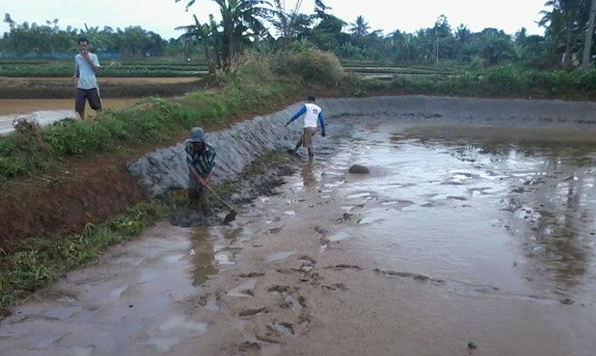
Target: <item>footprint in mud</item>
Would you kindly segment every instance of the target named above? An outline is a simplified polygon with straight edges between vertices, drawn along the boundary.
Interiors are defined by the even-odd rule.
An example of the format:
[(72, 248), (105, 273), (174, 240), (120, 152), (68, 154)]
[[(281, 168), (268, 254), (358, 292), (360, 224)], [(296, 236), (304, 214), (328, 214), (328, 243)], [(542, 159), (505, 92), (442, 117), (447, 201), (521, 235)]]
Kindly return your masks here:
[(298, 325), (302, 330), (307, 329), (311, 322), (310, 317), (306, 312), (305, 314), (304, 312), (300, 314), (298, 322)]
[(343, 291), (347, 291), (348, 289), (346, 285), (342, 283), (336, 283), (334, 284), (325, 284), (321, 286), (323, 288), (332, 291), (340, 290)]
[(293, 324), (288, 322), (274, 322), (274, 323), (270, 325), (266, 325), (267, 329), (268, 329), (274, 333), (276, 333), (281, 336), (294, 336), (295, 333)]
[(277, 234), (282, 231), (283, 227), (276, 227), (278, 228), (273, 228), (268, 230), (267, 233), (270, 234)]
[(298, 288), (296, 287), (293, 288), (289, 286), (283, 286), (275, 285), (277, 286), (273, 286), (267, 289), (268, 292), (273, 294), (274, 293), (280, 294), (285, 293), (289, 293), (292, 291), (297, 291)]
[(231, 289), (227, 292), (227, 295), (233, 297), (253, 297), (254, 295), (254, 289), (256, 285), (257, 281), (257, 279), (250, 279), (246, 281), (235, 287)]
[(243, 318), (256, 316), (259, 315), (268, 313), (270, 311), (265, 307), (261, 307), (263, 308), (251, 308), (240, 311), (238, 315)]
[(251, 273), (243, 274), (238, 275), (238, 277), (243, 278), (257, 278), (265, 276), (265, 274), (260, 272), (249, 272)]
[(259, 332), (255, 335), (256, 339), (262, 342), (272, 344), (281, 344), (282, 342), (281, 335), (277, 331), (266, 328), (266, 330), (263, 330)]
[(220, 301), (221, 297), (219, 293), (215, 293), (215, 295), (210, 294), (212, 293), (206, 293), (208, 294), (201, 295), (198, 299), (198, 305), (209, 310), (214, 311), (218, 311), (219, 307), (218, 302)]
[(285, 309), (289, 309), (291, 308), (297, 311), (306, 308), (306, 298), (299, 294), (300, 287), (281, 286), (277, 285), (269, 288), (267, 290), (270, 294), (275, 295), (280, 297), (278, 304), (280, 308)]
[(253, 342), (247, 341), (243, 343), (239, 345), (238, 344), (238, 349), (240, 352), (257, 351), (261, 351), (261, 345), (255, 342)]
[(308, 273), (304, 273), (299, 279), (300, 281), (305, 283), (309, 282), (314, 285), (318, 283), (321, 278), (319, 274), (315, 272), (310, 272)]
[(293, 270), (300, 273), (301, 275), (299, 279), (302, 282), (311, 282), (311, 284), (317, 284), (321, 277), (319, 275), (315, 270), (316, 260), (311, 257), (307, 255), (303, 255), (297, 260), (301, 263), (299, 268), (293, 268)]
[(324, 235), (328, 233), (328, 231), (317, 225), (318, 226), (314, 226), (313, 230), (319, 234)]
[(316, 264), (316, 260), (311, 257), (307, 255), (303, 255), (298, 258), (299, 262), (301, 262), (303, 266), (305, 265), (309, 265), (313, 266)]
[(453, 200), (464, 201), (469, 200), (465, 197), (455, 196), (447, 196), (448, 201), (449, 200)]
[(341, 217), (337, 219), (335, 224), (338, 225), (351, 220), (354, 215), (355, 214), (345, 213)]
[(340, 271), (338, 270), (351, 269), (362, 270), (362, 267), (355, 265), (341, 264), (337, 264), (339, 265), (323, 267), (326, 269), (334, 269)]
[(388, 270), (381, 270), (376, 268), (372, 271), (381, 276), (408, 278), (420, 281), (427, 282), (431, 282), (443, 284), (446, 282), (441, 279), (434, 279), (424, 275), (408, 272), (403, 272)]

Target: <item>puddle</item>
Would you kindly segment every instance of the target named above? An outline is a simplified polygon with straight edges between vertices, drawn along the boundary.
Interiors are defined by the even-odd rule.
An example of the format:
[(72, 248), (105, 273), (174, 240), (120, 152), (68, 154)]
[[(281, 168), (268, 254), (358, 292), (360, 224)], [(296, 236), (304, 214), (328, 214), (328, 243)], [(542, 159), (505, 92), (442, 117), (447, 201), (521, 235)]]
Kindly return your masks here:
[(236, 254), (241, 250), (237, 249), (234, 250), (228, 249), (217, 252), (214, 256), (215, 262), (220, 265), (231, 265), (235, 264)]
[[(0, 99), (0, 135), (6, 134), (12, 132), (13, 128), (12, 124), (15, 119), (22, 117), (28, 117), (34, 119), (41, 125), (48, 125), (66, 118), (70, 119), (78, 117), (78, 114), (73, 110), (74, 106), (74, 96), (73, 99)], [(140, 99), (103, 99), (102, 102), (104, 109), (113, 108), (120, 108), (124, 106), (131, 105)], [(86, 113), (90, 113), (93, 111), (87, 107)]]
[(277, 261), (282, 260), (291, 256), (295, 254), (297, 252), (295, 251), (283, 251), (285, 252), (280, 252), (272, 254), (267, 257), (267, 262), (273, 262)]
[(341, 232), (337, 233), (327, 237), (327, 241), (328, 240), (332, 242), (335, 242), (343, 240), (349, 237), (350, 236), (346, 233), (344, 232)]
[(79, 347), (74, 347), (70, 349), (75, 356), (91, 356), (96, 347), (92, 346), (77, 346)]
[[(217, 265), (219, 261), (224, 259), (225, 251), (218, 255), (219, 259), (217, 261), (213, 245), (210, 238), (210, 234), (208, 228), (196, 228), (193, 233), (191, 242), (192, 246), (190, 250), (191, 259), (194, 265), (193, 278), (193, 286), (199, 286), (210, 278), (208, 277), (218, 273), (218, 269)], [(233, 263), (233, 255), (230, 255), (226, 262), (221, 264)]]
[(155, 337), (150, 340), (146, 343), (153, 346), (159, 351), (165, 353), (170, 352), (173, 347), (179, 344), (181, 339), (176, 337)]
[(348, 199), (359, 199), (361, 200), (365, 198), (369, 198), (371, 195), (371, 193), (367, 192), (363, 192), (361, 193), (357, 193), (348, 195), (347, 198)]
[[(534, 140), (510, 141), (485, 136), (476, 138), (442, 137), (442, 130), (407, 130), (401, 137), (398, 149), (382, 144), (371, 144), (356, 150), (353, 155), (373, 166), (380, 166), (392, 173), (381, 176), (370, 175), (365, 181), (347, 182), (336, 189), (348, 199), (367, 199), (366, 209), (361, 212), (359, 236), (367, 236), (353, 240), (364, 253), (369, 252), (372, 258), (395, 270), (417, 270), (436, 277), (479, 281), (521, 294), (536, 294), (557, 300), (564, 297), (596, 304), (593, 292), (596, 288), (593, 277), (596, 273), (595, 251), (588, 246), (596, 240), (590, 233), (596, 227), (596, 196), (591, 193), (596, 180), (593, 174), (596, 156), (593, 144)], [(362, 131), (368, 142), (384, 142), (379, 137), (391, 137), (392, 124), (381, 124), (381, 130), (373, 133)], [(344, 210), (354, 213), (354, 207), (345, 205)], [(379, 196), (379, 203), (369, 200), (373, 196)], [(532, 136), (530, 128), (523, 137)]]
[(227, 294), (228, 296), (237, 297), (252, 297), (252, 291), (256, 285), (257, 281), (256, 279), (250, 279), (233, 288), (229, 290)]

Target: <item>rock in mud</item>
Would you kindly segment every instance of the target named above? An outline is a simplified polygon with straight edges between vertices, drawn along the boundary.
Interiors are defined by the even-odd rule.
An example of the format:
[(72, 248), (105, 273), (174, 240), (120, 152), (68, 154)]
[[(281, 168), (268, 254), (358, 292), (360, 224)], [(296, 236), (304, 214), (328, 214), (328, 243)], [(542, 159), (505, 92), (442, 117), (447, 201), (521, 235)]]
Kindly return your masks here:
[(358, 174), (366, 174), (370, 173), (370, 171), (368, 167), (356, 164), (349, 168), (349, 173)]

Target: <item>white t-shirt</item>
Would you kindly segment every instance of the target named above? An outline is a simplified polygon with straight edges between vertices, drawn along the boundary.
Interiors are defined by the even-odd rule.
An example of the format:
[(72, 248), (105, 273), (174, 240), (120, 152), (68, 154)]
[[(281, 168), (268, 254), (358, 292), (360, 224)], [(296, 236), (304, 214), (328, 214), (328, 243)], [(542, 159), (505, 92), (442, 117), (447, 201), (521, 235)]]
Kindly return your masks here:
[(306, 111), (304, 115), (304, 127), (318, 127), (318, 117), (322, 110), (318, 105), (310, 103), (305, 103)]
[[(89, 90), (90, 89), (97, 88), (98, 86), (95, 72), (90, 64), (83, 58), (81, 54), (77, 54), (75, 57), (75, 71), (79, 71), (79, 76), (77, 88)], [(89, 52), (90, 59), (96, 67), (100, 67), (97, 55)]]

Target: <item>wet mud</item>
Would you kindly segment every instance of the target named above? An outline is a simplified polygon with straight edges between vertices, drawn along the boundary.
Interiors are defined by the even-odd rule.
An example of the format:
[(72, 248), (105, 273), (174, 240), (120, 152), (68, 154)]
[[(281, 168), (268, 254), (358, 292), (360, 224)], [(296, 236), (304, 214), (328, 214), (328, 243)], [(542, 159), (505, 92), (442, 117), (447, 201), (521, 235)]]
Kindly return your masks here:
[[(53, 287), (39, 292), (0, 325), (0, 355), (116, 355), (313, 355), (592, 355), (596, 347), (592, 332), (596, 326), (596, 202), (593, 194), (596, 166), (592, 126), (577, 111), (569, 110), (571, 123), (555, 122), (547, 134), (529, 112), (516, 128), (509, 120), (512, 111), (521, 110), (514, 102), (496, 102), (502, 111), (482, 111), (477, 126), (465, 120), (470, 101), (459, 101), (461, 113), (456, 112), (455, 99), (435, 99), (439, 102), (413, 109), (405, 102), (391, 110), (379, 100), (365, 120), (363, 114), (348, 115), (348, 104), (365, 111), (367, 101), (324, 102), (330, 113), (327, 139), (317, 141), (317, 157), (311, 164), (304, 155), (290, 160), (295, 172), (282, 171), (284, 184), (251, 194), (240, 194), (233, 199), (239, 207), (237, 219), (232, 224), (190, 228), (163, 223), (146, 231), (140, 240), (112, 248), (97, 265), (70, 273)], [(169, 157), (164, 150), (137, 164), (146, 190), (158, 192), (174, 189), (175, 175), (156, 180), (163, 166), (155, 157)], [(237, 162), (222, 166), (223, 172), (232, 172), (255, 160), (238, 153)], [(354, 163), (368, 167), (369, 174), (348, 173)], [(293, 133), (280, 133), (280, 142), (291, 146)], [(277, 123), (256, 122), (276, 128)], [(417, 98), (419, 104), (434, 98)], [(229, 133), (241, 137), (242, 130)]]

